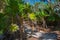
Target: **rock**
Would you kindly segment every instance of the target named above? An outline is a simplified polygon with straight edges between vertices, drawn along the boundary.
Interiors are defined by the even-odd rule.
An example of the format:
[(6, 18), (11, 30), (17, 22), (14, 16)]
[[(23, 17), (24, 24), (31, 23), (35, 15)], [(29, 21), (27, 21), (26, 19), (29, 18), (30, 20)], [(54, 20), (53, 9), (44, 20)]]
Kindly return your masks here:
[(57, 40), (57, 34), (55, 33), (45, 33), (43, 37), (43, 40)]

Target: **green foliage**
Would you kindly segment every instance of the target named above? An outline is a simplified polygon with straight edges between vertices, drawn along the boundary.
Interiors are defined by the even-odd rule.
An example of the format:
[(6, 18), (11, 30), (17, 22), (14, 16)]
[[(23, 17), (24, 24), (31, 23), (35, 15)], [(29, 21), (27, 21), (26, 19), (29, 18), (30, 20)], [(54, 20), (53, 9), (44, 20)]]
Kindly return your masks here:
[[(0, 13), (0, 29), (1, 33), (2, 33), (8, 29), (12, 19), (11, 18), (16, 16), (16, 14), (20, 14), (19, 11), (21, 8), (19, 10), (19, 3), (20, 5), (19, 1), (22, 2), (19, 0), (20, 1), (14, 0), (5, 0), (5, 4), (6, 2), (5, 6), (4, 13)], [(2, 30), (4, 31), (1, 31)]]
[(3, 30), (0, 30), (0, 35), (3, 35)]
[(21, 14), (22, 12), (23, 14), (24, 6), (23, 4), (19, 4), (19, 11)]
[(55, 17), (52, 15), (50, 16), (48, 16), (47, 20), (50, 21), (55, 21)]
[[(15, 32), (16, 30), (18, 30), (18, 27), (17, 27), (18, 25), (15, 24), (11, 24), (11, 20), (12, 20), (12, 18), (16, 17), (17, 13), (19, 16), (25, 18), (25, 19), (28, 18), (28, 16), (29, 16), (30, 19), (32, 20), (38, 20), (38, 21), (42, 21), (42, 18), (45, 19), (45, 21), (47, 20), (47, 21), (57, 21), (60, 20), (60, 17), (56, 14), (56, 12), (54, 12), (54, 5), (53, 4), (45, 4), (41, 2), (41, 3), (36, 3), (36, 5), (32, 6), (29, 3), (24, 4), (24, 2), (22, 0), (5, 0), (6, 5), (5, 5), (5, 9), (4, 10), (5, 11), (4, 14), (3, 13), (0, 13), (0, 33), (3, 33), (3, 32), (6, 28), (9, 27), (9, 25), (10, 25), (10, 28), (9, 29), (11, 32)], [(37, 11), (33, 11), (33, 10), (37, 10)], [(15, 21), (14, 19), (13, 21)], [(32, 7), (34, 7), (32, 8)], [(30, 14), (28, 15), (28, 14)], [(21, 18), (20, 18), (21, 19)], [(45, 18), (46, 18), (46, 19)], [(11, 24), (11, 25), (10, 24)]]
[(19, 26), (16, 24), (11, 24), (9, 28), (10, 33), (11, 32), (14, 32), (18, 30), (19, 30)]
[(30, 12), (29, 17), (31, 20), (36, 20), (36, 16), (35, 13), (31, 13)]
[(0, 14), (1, 15), (0, 18), (0, 30), (5, 28), (7, 25), (8, 16), (3, 15), (5, 14)]
[(4, 29), (7, 29), (9, 24), (9, 20), (8, 22), (9, 18), (10, 17), (2, 13), (0, 13), (0, 34), (1, 34), (5, 33), (3, 32), (7, 30)]
[(19, 12), (18, 8), (19, 10), (18, 2), (15, 0), (6, 0), (8, 5), (6, 5), (5, 12), (6, 13), (13, 16), (17, 14), (15, 13), (17, 13)]

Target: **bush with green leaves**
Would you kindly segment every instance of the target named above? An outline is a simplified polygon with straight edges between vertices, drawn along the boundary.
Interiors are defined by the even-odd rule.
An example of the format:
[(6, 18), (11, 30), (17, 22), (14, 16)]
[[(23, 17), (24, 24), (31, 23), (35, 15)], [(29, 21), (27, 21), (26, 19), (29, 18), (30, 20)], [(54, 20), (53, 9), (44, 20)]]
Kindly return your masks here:
[(4, 32), (7, 28), (9, 24), (9, 16), (6, 15), (2, 13), (0, 13), (0, 30), (3, 34)]
[[(15, 29), (16, 27), (12, 27), (14, 24), (17, 24), (12, 21), (15, 21), (16, 22), (18, 20), (19, 20), (19, 23), (23, 25), (23, 18), (28, 19), (28, 18), (31, 19), (32, 21), (35, 20), (39, 22), (42, 22), (45, 27), (47, 24), (46, 24), (46, 21), (49, 23), (49, 22), (55, 22), (55, 21), (59, 21), (60, 20), (60, 17), (56, 14), (56, 12), (54, 11), (54, 4), (51, 4), (52, 3), (44, 4), (44, 3), (37, 3), (36, 4), (32, 6), (29, 3), (26, 3), (24, 4), (24, 2), (22, 0), (5, 0), (5, 9), (4, 9), (4, 13), (0, 13), (0, 31), (1, 31), (0, 33), (1, 33), (6, 30), (5, 29), (8, 29), (11, 23), (13, 23), (13, 25), (11, 25), (11, 27), (10, 27), (11, 29), (9, 29), (11, 32), (12, 30), (17, 30), (17, 29)], [(17, 20), (14, 20), (14, 18), (17, 19)], [(18, 17), (16, 18), (16, 17)], [(20, 25), (19, 26), (20, 27)], [(11, 27), (12, 27), (12, 28)]]
[(15, 31), (19, 30), (19, 26), (16, 24), (11, 24), (9, 28), (9, 31), (12, 32), (17, 32)]

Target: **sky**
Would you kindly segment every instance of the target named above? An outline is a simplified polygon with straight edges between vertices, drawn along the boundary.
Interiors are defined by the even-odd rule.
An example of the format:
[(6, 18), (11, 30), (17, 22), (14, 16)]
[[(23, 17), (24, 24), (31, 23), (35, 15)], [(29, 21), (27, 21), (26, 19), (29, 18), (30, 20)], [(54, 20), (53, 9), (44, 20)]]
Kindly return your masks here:
[(38, 0), (25, 0), (25, 2), (28, 2), (33, 5), (35, 2), (41, 2)]
[[(27, 2), (31, 4), (32, 5), (37, 2), (41, 2), (41, 0), (25, 0), (25, 2)], [(51, 0), (51, 1), (53, 4), (55, 0)], [(47, 0), (45, 0), (44, 4), (45, 3), (47, 3)]]

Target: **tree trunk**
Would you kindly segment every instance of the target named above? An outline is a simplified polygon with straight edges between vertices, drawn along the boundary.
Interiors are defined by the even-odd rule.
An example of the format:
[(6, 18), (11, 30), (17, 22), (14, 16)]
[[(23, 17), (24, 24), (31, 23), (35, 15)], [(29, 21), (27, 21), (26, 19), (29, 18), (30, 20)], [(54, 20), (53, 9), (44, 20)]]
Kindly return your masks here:
[(19, 26), (20, 36), (19, 40), (22, 40), (23, 30), (22, 26), (23, 24), (23, 18), (21, 16), (17, 15), (17, 23)]
[(44, 18), (42, 18), (42, 22), (44, 23), (42, 25), (45, 29), (46, 27), (46, 22)]

